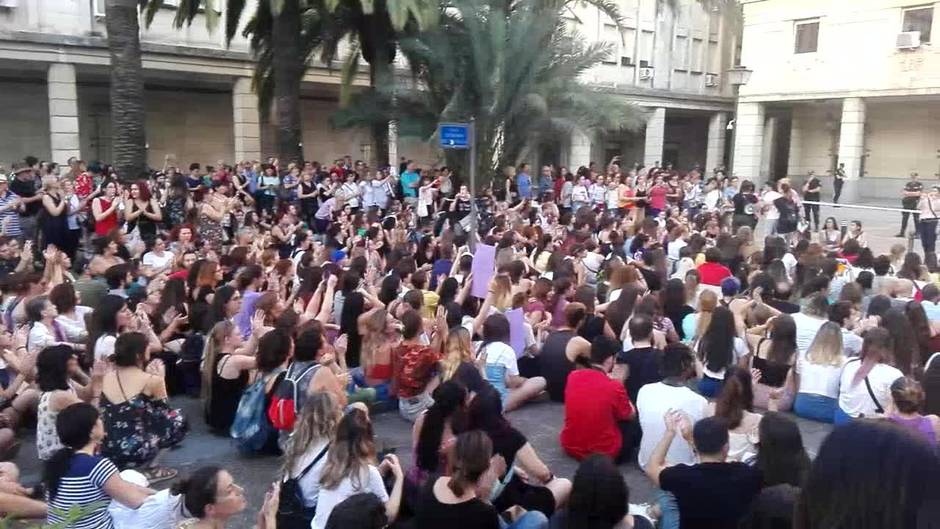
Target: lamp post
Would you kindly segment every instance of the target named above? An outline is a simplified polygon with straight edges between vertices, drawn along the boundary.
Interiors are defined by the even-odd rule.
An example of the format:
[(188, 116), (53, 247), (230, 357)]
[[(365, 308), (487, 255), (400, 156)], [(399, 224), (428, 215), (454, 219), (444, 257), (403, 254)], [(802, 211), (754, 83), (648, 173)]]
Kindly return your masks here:
[[(753, 71), (742, 65), (736, 65), (727, 71), (728, 82), (733, 86), (735, 102), (736, 106), (739, 93), (740, 87), (747, 84), (753, 72)], [(734, 160), (735, 147), (737, 131), (736, 120), (737, 117), (735, 108), (735, 117), (728, 123), (727, 128), (732, 131), (732, 136), (731, 140), (732, 144), (729, 163), (729, 177), (735, 177)]]

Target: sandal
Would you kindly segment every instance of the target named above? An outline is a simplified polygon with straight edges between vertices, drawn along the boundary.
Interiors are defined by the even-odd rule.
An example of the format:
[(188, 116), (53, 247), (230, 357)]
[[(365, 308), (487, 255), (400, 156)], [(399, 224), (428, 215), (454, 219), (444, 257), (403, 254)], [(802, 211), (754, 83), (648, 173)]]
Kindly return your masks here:
[(178, 475), (178, 471), (175, 469), (164, 467), (153, 467), (145, 470), (143, 473), (148, 480), (149, 484), (151, 487), (159, 483), (173, 479)]

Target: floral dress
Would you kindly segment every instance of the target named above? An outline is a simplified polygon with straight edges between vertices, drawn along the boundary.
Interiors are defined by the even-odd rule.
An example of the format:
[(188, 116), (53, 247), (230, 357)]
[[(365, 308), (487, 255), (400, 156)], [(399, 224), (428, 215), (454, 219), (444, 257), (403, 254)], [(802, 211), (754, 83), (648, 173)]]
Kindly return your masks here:
[(211, 218), (200, 208), (199, 219), (199, 230), (200, 236), (207, 246), (217, 251), (221, 250), (224, 239), (224, 233), (221, 222)]
[(125, 401), (120, 403), (111, 403), (104, 394), (101, 398), (102, 418), (107, 434), (101, 449), (101, 455), (110, 458), (120, 469), (146, 467), (158, 454), (160, 450), (174, 446), (181, 442), (188, 430), (188, 424), (180, 410), (170, 408), (165, 399), (154, 399), (143, 394), (138, 394), (129, 399), (125, 395)]

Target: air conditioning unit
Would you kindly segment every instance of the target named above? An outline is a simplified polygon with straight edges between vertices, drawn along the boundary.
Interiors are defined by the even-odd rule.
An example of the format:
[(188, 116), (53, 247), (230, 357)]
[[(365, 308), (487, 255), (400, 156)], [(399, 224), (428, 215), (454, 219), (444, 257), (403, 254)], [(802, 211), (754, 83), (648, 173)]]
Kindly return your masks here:
[(4, 8), (11, 9), (16, 8), (18, 4), (18, 0), (0, 0), (0, 8)]
[(639, 73), (639, 78), (642, 80), (649, 80), (653, 78), (654, 72), (654, 68), (647, 67), (645, 68), (640, 68)]
[(715, 87), (719, 86), (719, 74), (705, 74), (705, 87)]
[(896, 45), (896, 49), (915, 49), (921, 47), (921, 35), (920, 31), (910, 31), (897, 34)]

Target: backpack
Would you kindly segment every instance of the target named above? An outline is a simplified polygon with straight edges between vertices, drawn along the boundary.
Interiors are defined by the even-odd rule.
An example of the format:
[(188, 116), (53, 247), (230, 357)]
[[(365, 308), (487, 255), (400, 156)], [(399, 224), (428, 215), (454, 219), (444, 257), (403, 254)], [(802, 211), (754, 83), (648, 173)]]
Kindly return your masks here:
[(288, 374), (275, 387), (267, 413), (273, 427), (278, 430), (287, 431), (292, 431), (299, 409), (298, 402), (298, 384), (308, 374), (321, 366), (315, 363), (298, 373), (291, 373), (292, 369), (288, 367)]
[(278, 509), (276, 516), (276, 528), (281, 529), (309, 529), (316, 512), (316, 507), (308, 508), (304, 506), (302, 491), (300, 487), (300, 480), (327, 454), (329, 447), (329, 442), (318, 454), (311, 463), (304, 468), (297, 477), (291, 479), (289, 472), (285, 474), (281, 484)]
[(267, 394), (265, 390), (267, 383), (272, 377), (276, 378), (273, 387), (278, 387), (286, 372), (282, 369), (259, 378), (244, 391), (240, 399), (234, 420), (230, 429), (230, 436), (235, 439), (237, 447), (244, 453), (257, 453), (265, 446), (274, 430), (265, 413)]
[(200, 395), (202, 377), (201, 374), (201, 366), (205, 341), (205, 337), (200, 333), (194, 332), (186, 337), (180, 349), (178, 364), (180, 383), (180, 390), (190, 396), (197, 397)]

